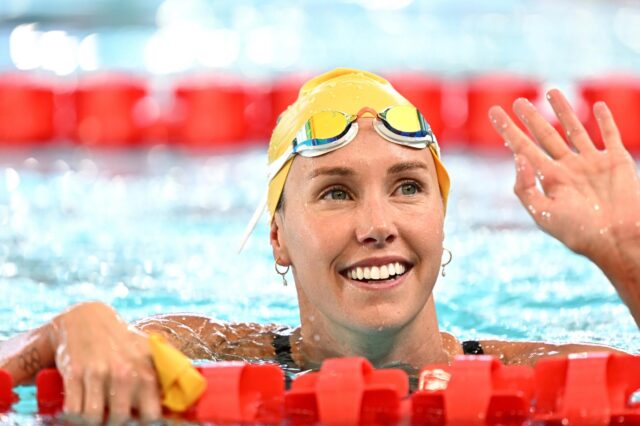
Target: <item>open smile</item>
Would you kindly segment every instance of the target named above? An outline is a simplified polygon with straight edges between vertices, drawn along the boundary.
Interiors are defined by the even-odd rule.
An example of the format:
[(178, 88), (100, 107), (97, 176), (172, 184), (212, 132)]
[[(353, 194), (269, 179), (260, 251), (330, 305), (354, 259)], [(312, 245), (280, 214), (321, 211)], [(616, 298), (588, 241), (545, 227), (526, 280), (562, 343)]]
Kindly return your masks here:
[(381, 288), (386, 288), (394, 286), (400, 283), (411, 269), (414, 266), (404, 260), (384, 260), (375, 260), (363, 261), (341, 271), (340, 274), (352, 282), (361, 286)]

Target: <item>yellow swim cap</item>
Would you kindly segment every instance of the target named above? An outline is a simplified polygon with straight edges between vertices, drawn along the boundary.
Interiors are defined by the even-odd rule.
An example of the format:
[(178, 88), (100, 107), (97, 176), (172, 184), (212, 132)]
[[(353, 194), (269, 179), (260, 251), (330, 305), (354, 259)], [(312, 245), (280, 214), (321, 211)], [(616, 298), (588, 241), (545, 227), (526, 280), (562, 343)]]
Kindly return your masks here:
[[(305, 83), (300, 90), (297, 100), (282, 113), (270, 139), (268, 154), (269, 165), (282, 156), (291, 146), (296, 134), (313, 114), (320, 111), (333, 110), (355, 115), (365, 106), (380, 112), (387, 107), (397, 105), (410, 105), (410, 102), (397, 92), (386, 79), (369, 72), (345, 68), (338, 68), (313, 78)], [(285, 182), (292, 163), (292, 158), (281, 169), (269, 183), (267, 203), (271, 220), (273, 218), (277, 204), (282, 194)], [(439, 149), (437, 144), (430, 144), (429, 148), (435, 163), (439, 186), (445, 209), (450, 185), (449, 176), (439, 157)]]

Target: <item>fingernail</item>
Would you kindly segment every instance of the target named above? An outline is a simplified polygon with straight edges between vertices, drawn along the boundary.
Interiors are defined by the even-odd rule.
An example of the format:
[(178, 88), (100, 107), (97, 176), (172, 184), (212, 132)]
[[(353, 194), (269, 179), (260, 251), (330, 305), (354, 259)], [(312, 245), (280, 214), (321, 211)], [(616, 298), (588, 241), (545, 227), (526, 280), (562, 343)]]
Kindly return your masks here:
[(594, 108), (594, 114), (597, 120), (601, 120), (603, 117), (603, 115), (607, 114), (610, 112), (605, 102), (601, 101), (599, 101), (594, 104), (593, 110)]
[(516, 113), (520, 118), (524, 118), (524, 115), (527, 109), (529, 109), (533, 108), (533, 107), (529, 100), (525, 98), (519, 98), (513, 103), (514, 110)]
[(505, 116), (504, 112), (498, 107), (492, 107), (489, 111), (489, 117), (492, 124), (495, 129), (501, 134), (508, 126)]

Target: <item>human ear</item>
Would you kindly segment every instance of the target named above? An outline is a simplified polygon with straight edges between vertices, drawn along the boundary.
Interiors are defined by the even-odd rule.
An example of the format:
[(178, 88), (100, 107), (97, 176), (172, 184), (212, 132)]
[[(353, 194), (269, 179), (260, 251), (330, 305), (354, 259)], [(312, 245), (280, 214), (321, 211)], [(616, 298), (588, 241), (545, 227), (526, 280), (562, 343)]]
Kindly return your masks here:
[(286, 243), (284, 240), (282, 229), (282, 215), (276, 212), (275, 216), (271, 223), (270, 234), (270, 241), (272, 248), (274, 258), (279, 265), (286, 266), (290, 266), (291, 263)]

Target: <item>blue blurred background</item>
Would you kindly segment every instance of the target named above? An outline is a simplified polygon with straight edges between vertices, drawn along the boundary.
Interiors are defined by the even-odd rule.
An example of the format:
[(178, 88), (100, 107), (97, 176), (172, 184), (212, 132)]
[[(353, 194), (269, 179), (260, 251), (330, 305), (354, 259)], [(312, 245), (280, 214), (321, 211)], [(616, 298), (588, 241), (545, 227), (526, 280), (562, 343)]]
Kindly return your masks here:
[(462, 75), (489, 70), (509, 70), (547, 79), (575, 79), (611, 71), (640, 71), (640, 7), (638, 1), (608, 0), (497, 0), (478, 2), (459, 0), (384, 0), (268, 1), (251, 0), (223, 1), (191, 0), (3, 0), (0, 4), (0, 68), (50, 72), (64, 77), (102, 69), (119, 69), (151, 74), (176, 74), (197, 70), (229, 70), (243, 75), (261, 77), (299, 70), (322, 70), (337, 66), (348, 66), (372, 69), (413, 69), (449, 75)]

